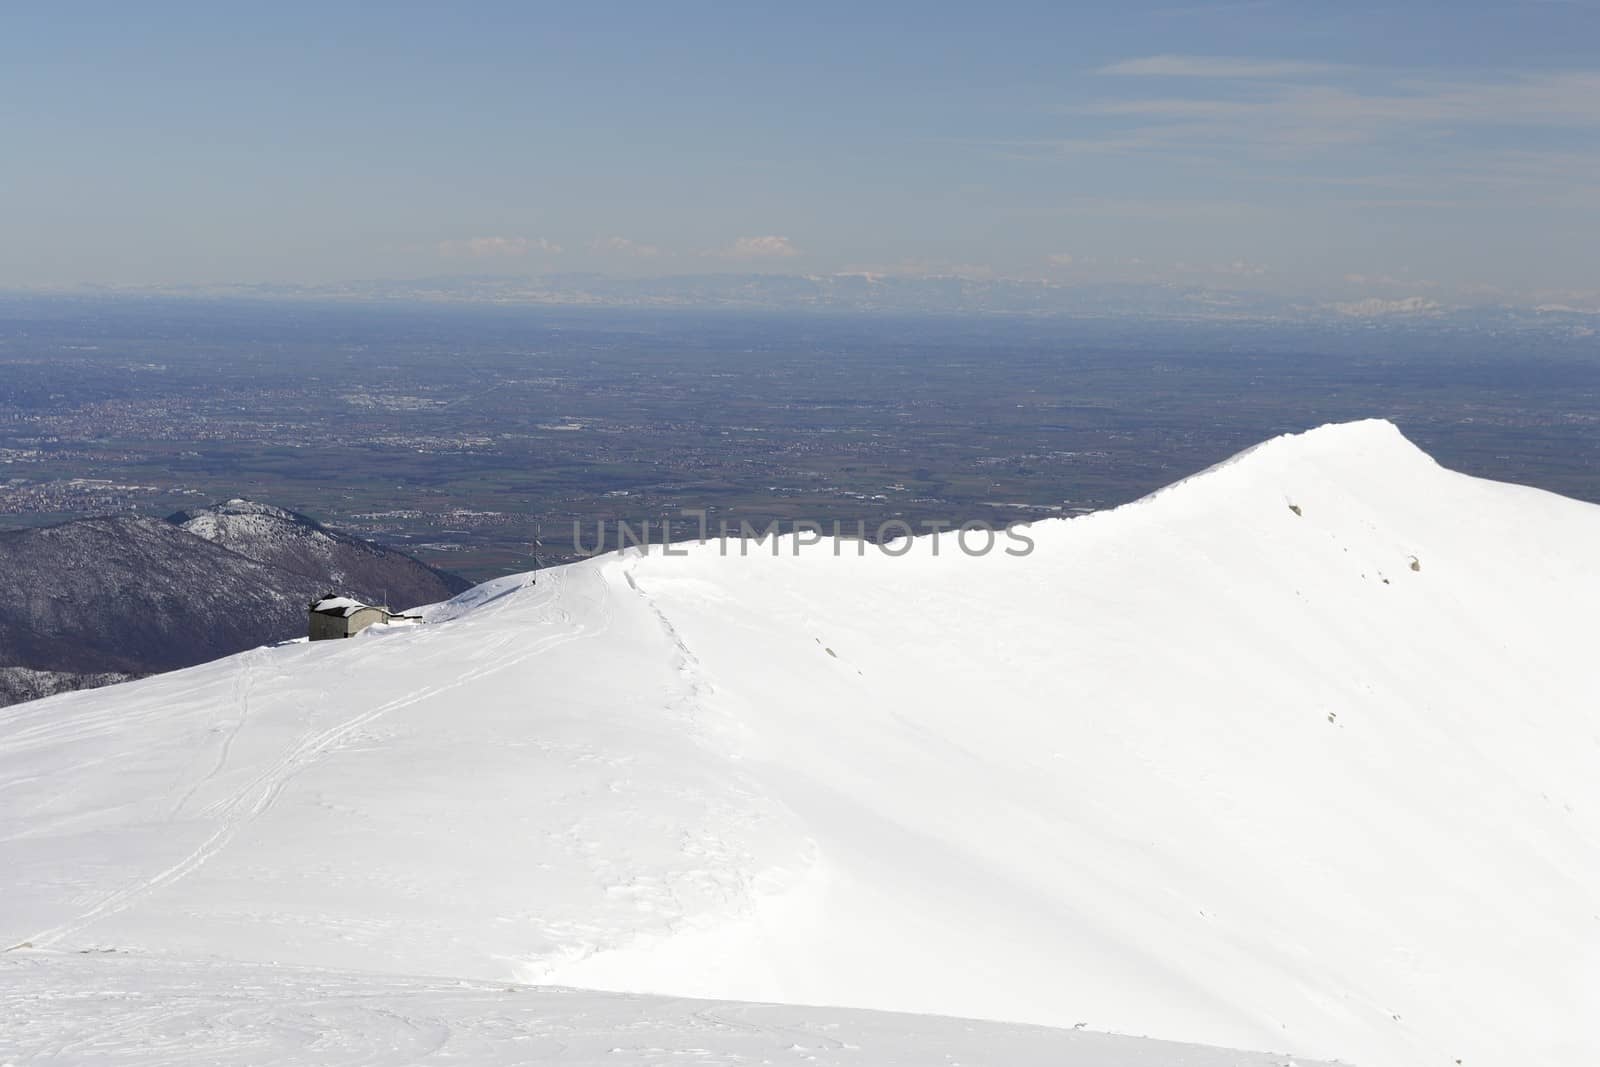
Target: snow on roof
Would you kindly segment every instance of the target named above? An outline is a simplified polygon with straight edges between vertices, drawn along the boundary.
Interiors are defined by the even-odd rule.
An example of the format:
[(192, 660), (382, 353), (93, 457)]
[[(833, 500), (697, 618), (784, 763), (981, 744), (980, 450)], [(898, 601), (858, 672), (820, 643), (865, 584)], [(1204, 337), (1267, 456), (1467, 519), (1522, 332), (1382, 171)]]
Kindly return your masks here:
[(358, 611), (371, 606), (348, 597), (340, 596), (322, 598), (314, 603), (311, 610), (316, 613), (335, 615), (343, 617), (349, 617)]

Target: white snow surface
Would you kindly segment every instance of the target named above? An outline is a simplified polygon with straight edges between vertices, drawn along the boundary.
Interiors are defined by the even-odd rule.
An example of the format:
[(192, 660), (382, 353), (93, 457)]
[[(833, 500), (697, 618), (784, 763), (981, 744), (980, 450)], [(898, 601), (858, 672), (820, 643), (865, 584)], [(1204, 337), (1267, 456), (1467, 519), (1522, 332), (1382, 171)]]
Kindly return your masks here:
[(936, 1017), (604, 993), (217, 961), (182, 961), (96, 954), (14, 960), (0, 969), (0, 1046), (27, 1062), (258, 1067), (262, 1063), (351, 1067), (427, 1064), (647, 1067), (669, 1063), (763, 1067), (923, 1067), (939, 1063), (1004, 1064), (1010, 1067), (1317, 1067), (1310, 1061), (1095, 1033)]
[[(29, 944), (0, 957), (0, 1063), (19, 1018), (63, 1047), (88, 1025), (63, 1003), (135, 972), (149, 989), (118, 1009), (136, 1013), (152, 998), (229, 1019), (230, 969), (262, 965), (250, 1022), (359, 994), (357, 1035), (410, 1020), (532, 1018), (581, 1029), (636, 1010), (681, 1023), (724, 1008), (525, 989), (503, 1004), (498, 982), (962, 1016), (1293, 1053), (1376, 1067), (1578, 1065), (1600, 1061), (1600, 691), (1592, 617), (1600, 596), (1600, 507), (1445, 471), (1384, 422), (1363, 422), (1276, 439), (1131, 506), (1031, 525), (1032, 554), (965, 556), (951, 535), (919, 539), (898, 559), (869, 546), (708, 543), (674, 554), (633, 552), (487, 584), (426, 611), (427, 626), (371, 629), (354, 641), (284, 644), (152, 679), (0, 709), (0, 945)], [(913, 1024), (900, 1018), (744, 1006), (734, 1033), (796, 1032), (803, 1047), (834, 1019), (880, 1034)], [(1097, 1063), (1278, 1063), (1224, 1052), (1117, 1059)], [(951, 1021), (928, 1020), (915, 1048), (945, 1050)], [(556, 1023), (546, 1017), (571, 1003), (588, 1016)], [(1039, 1058), (1071, 1064), (1065, 1044)]]

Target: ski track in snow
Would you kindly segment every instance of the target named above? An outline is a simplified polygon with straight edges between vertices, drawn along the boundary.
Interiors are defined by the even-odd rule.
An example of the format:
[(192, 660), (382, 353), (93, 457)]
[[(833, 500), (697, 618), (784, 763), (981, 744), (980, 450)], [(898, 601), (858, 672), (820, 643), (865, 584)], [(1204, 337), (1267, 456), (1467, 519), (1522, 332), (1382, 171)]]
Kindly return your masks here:
[[(602, 609), (596, 624), (580, 624), (558, 603), (566, 576), (552, 575), (546, 579), (553, 588), (550, 595), (556, 617), (569, 631), (523, 646), (513, 632), (501, 638), (498, 647), (510, 649), (488, 663), (455, 676), (451, 682), (418, 690), (407, 696), (381, 704), (325, 730), (304, 736), (289, 752), (229, 798), (203, 809), (202, 816), (220, 823), (216, 830), (183, 859), (150, 877), (111, 894), (76, 919), (25, 938), (22, 943), (43, 949), (82, 932), (98, 921), (129, 908), (143, 898), (188, 876), (229, 845), (243, 826), (265, 814), (298, 774), (357, 732), (393, 712), (478, 681), (571, 642), (603, 635), (609, 618), (604, 596), (593, 602)], [(241, 654), (232, 712), (241, 727), (248, 714), (248, 698), (254, 672), (253, 660), (261, 650)], [(217, 764), (186, 793), (174, 809), (174, 815), (205, 784), (222, 772), (236, 729), (225, 739)], [(487, 604), (519, 591), (512, 587), (482, 603)], [(370, 656), (378, 649), (361, 649)]]
[[(260, 650), (253, 650), (236, 656), (238, 669), (235, 677), (231, 721), (210, 768), (205, 774), (193, 781), (174, 805), (168, 817), (169, 822), (178, 819), (193, 796), (226, 769), (232, 744), (249, 718), (249, 702), (258, 663), (262, 658)], [(219, 706), (218, 715), (223, 713)]]

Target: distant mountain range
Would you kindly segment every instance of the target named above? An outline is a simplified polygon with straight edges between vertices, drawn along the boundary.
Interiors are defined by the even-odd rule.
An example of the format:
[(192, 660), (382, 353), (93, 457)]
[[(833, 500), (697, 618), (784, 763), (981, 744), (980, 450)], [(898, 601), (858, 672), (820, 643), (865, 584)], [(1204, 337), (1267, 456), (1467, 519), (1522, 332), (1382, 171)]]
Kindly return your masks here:
[(819, 274), (717, 273), (628, 278), (590, 273), (527, 275), (477, 275), (365, 280), (309, 285), (261, 283), (78, 290), (152, 295), (489, 304), (493, 305), (917, 313), (1009, 314), (1178, 321), (1321, 322), (1359, 327), (1377, 322), (1482, 329), (1533, 328), (1590, 335), (1600, 324), (1600, 305), (1480, 299), (1457, 304), (1423, 283), (1387, 282), (1378, 288), (1355, 280), (1327, 292), (1297, 296), (1250, 287), (1250, 278), (1218, 279), (1210, 283), (1062, 280), (857, 272)]
[(166, 520), (129, 517), (87, 518), (50, 527), (0, 532), (0, 567), (10, 594), (0, 602), (0, 705), (187, 666), (304, 633), (307, 600), (330, 589), (363, 599), (407, 607), (444, 600), (471, 585), (464, 579), (432, 568), (400, 552), (327, 529), (304, 515), (251, 501), (232, 501), (175, 515)]

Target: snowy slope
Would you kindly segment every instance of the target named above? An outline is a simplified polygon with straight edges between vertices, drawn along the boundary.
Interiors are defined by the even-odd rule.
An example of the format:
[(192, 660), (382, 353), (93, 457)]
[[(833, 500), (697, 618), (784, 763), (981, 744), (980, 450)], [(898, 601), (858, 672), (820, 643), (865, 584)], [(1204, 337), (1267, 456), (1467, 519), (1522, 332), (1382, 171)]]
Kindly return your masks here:
[(793, 1065), (797, 1067), (920, 1067), (935, 1063), (1005, 1064), (1009, 1067), (1318, 1067), (1310, 1061), (1094, 1033), (922, 1016), (617, 994), (210, 961), (177, 961), (99, 954), (53, 958), (25, 955), (0, 966), (0, 1053), (20, 1062), (165, 1066), (177, 1062), (256, 1067), (266, 1063), (339, 1067), (380, 1067), (429, 1063), (490, 1067), (544, 1063), (617, 1067), (682, 1062), (704, 1065)]
[(1106, 513), (1033, 525), (1031, 555), (966, 557), (947, 536), (892, 559), (872, 548), (695, 546), (687, 557), (629, 553), (481, 587), (431, 611), (430, 624), (337, 642), (267, 648), (165, 677), (0, 710), (0, 941), (59, 951), (106, 947), (147, 957), (232, 960), (718, 998), (840, 1005), (1090, 1028), (1227, 1047), (1276, 1049), (1379, 1067), (1600, 1063), (1589, 1011), (1600, 999), (1600, 691), (1589, 615), (1600, 598), (1600, 508), (1443, 471), (1385, 423), (1358, 423), (1276, 440), (1143, 501)]

